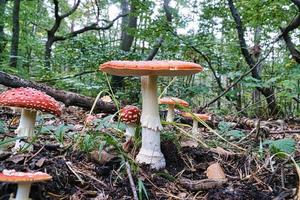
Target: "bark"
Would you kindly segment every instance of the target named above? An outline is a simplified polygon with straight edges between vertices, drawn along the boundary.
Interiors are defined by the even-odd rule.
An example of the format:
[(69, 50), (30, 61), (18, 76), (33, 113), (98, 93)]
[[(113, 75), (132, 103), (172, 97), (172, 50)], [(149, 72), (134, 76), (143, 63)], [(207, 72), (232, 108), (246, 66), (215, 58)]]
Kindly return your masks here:
[(10, 66), (13, 67), (17, 67), (18, 45), (19, 47), (19, 18), (20, 4), (20, 0), (14, 0), (13, 10), (13, 14), (12, 22), (13, 20), (12, 37), (11, 45), (10, 60)]
[[(0, 84), (4, 85), (5, 86), (14, 88), (21, 87), (28, 87), (35, 88), (35, 89), (43, 91), (57, 100), (62, 102), (67, 106), (76, 106), (81, 107), (87, 109), (91, 109), (92, 106), (95, 99), (93, 98), (74, 93), (56, 89), (43, 84), (36, 83), (32, 81), (25, 80), (13, 75), (8, 74), (4, 72), (0, 71)], [(107, 113), (112, 113), (116, 112), (116, 107), (111, 103), (104, 102), (100, 100), (96, 103), (95, 111)]]
[[(129, 0), (122, 0), (121, 2), (122, 14), (131, 13), (130, 15), (122, 18), (122, 22), (121, 27), (122, 28), (121, 39), (120, 49), (126, 52), (129, 52), (132, 46), (134, 40), (134, 36), (127, 31), (129, 30), (136, 29), (137, 27), (137, 17), (135, 14), (136, 8), (133, 0), (130, 1), (130, 5), (129, 4)], [(123, 83), (124, 77), (118, 76), (112, 76), (111, 84), (115, 91), (116, 90), (123, 87)], [(130, 6), (130, 10), (129, 9)]]
[(0, 63), (1, 63), (3, 59), (3, 55), (2, 55), (5, 49), (5, 48), (7, 41), (4, 31), (4, 24), (5, 14), (6, 0), (0, 0)]
[(296, 49), (295, 45), (292, 41), (289, 35), (290, 32), (299, 27), (300, 23), (300, 0), (291, 0), (298, 8), (299, 12), (297, 16), (288, 24), (289, 25), (281, 29), (281, 34), (278, 38), (278, 39), (283, 38), (287, 46), (287, 47), (291, 54), (293, 59), (298, 63), (300, 63), (300, 52)]
[[(251, 73), (253, 78), (260, 80), (261, 80), (261, 78), (259, 74), (259, 71), (257, 67), (253, 67), (255, 66), (255, 62), (252, 58), (248, 49), (244, 36), (244, 30), (240, 15), (233, 3), (233, 0), (228, 0), (229, 7), (232, 15), (236, 24), (236, 27), (238, 35), (241, 51), (243, 56), (246, 61), (246, 62), (252, 70)], [(271, 116), (275, 116), (279, 114), (280, 112), (276, 102), (276, 98), (273, 89), (269, 87), (257, 87), (257, 89), (266, 99), (268, 106), (269, 113)]]

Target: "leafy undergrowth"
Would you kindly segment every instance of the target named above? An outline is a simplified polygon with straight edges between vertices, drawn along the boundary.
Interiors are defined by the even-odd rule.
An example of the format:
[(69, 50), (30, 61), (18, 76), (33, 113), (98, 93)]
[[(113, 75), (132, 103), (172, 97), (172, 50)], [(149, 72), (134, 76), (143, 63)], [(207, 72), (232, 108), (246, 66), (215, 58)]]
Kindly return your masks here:
[[(39, 119), (37, 130), (38, 135), (34, 142), (34, 151), (30, 153), (22, 152), (15, 155), (8, 152), (0, 154), (0, 172), (4, 169), (13, 169), (21, 171), (41, 171), (49, 173), (53, 178), (50, 182), (32, 184), (31, 199), (93, 199), (97, 200), (114, 199), (133, 199), (132, 186), (131, 188), (125, 162), (130, 163), (130, 174), (133, 178), (139, 199), (229, 199), (234, 200), (247, 199), (292, 199), (296, 192), (298, 177), (290, 157), (279, 152), (287, 153), (297, 161), (299, 153), (297, 148), (298, 136), (291, 134), (257, 134), (247, 128), (225, 122), (212, 123), (211, 125), (227, 142), (204, 128), (200, 128), (201, 138), (210, 148), (205, 148), (195, 143), (195, 138), (189, 138), (184, 134), (189, 132), (189, 128), (183, 127), (184, 132), (170, 125), (165, 126), (165, 130), (162, 135), (162, 151), (165, 156), (167, 165), (165, 170), (157, 171), (151, 170), (146, 166), (138, 166), (133, 159), (137, 153), (140, 145), (140, 137), (137, 135), (133, 146), (127, 154), (122, 148), (124, 125), (117, 122), (111, 122), (111, 116), (102, 115), (91, 124), (84, 128), (84, 121), (86, 113), (73, 107), (66, 109), (64, 116), (60, 120), (47, 116)], [(13, 131), (18, 123), (18, 114), (13, 114), (8, 109), (0, 114), (1, 121), (6, 123), (0, 123), (0, 138), (2, 142), (14, 138)], [(226, 174), (226, 180), (221, 184), (217, 182), (207, 185), (200, 180), (207, 180), (206, 170), (213, 163), (219, 163)], [(0, 200), (9, 199), (10, 194), (16, 191), (16, 184), (0, 183)], [(13, 143), (1, 144), (11, 149)], [(294, 129), (300, 128), (296, 125), (288, 125)], [(238, 145), (242, 150), (232, 145)]]

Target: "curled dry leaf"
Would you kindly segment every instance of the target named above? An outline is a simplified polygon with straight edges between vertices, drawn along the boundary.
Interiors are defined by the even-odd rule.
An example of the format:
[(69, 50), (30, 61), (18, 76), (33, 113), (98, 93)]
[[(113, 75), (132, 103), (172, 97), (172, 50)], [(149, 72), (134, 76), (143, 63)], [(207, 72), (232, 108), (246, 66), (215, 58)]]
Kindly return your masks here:
[(44, 163), (46, 160), (46, 158), (44, 157), (41, 158), (34, 164), (38, 167), (42, 167)]
[(210, 179), (217, 180), (221, 180), (226, 179), (226, 177), (223, 169), (220, 165), (219, 163), (214, 163), (210, 165), (207, 169), (206, 174), (209, 180)]
[(26, 156), (27, 155), (21, 154), (17, 155), (19, 154), (15, 155), (14, 155), (7, 159), (7, 161), (10, 161), (16, 164), (24, 160)]
[(101, 151), (101, 155), (99, 155), (99, 151), (95, 151), (97, 150), (93, 151), (90, 154), (92, 159), (98, 163), (100, 164), (104, 164), (107, 163), (116, 157), (115, 155), (107, 153), (107, 152), (103, 150)]
[(180, 143), (181, 147), (197, 147), (198, 146), (198, 142), (194, 140), (187, 140), (183, 141)]
[(90, 123), (91, 125), (93, 121), (97, 119), (98, 118), (94, 115), (90, 114), (88, 114), (85, 119), (85, 123), (89, 125)]
[(227, 158), (231, 156), (237, 155), (236, 154), (236, 153), (229, 151), (222, 149), (224, 148), (218, 147), (216, 148), (211, 148), (210, 151), (218, 154), (222, 156), (225, 156)]
[(110, 96), (106, 95), (107, 96), (103, 96), (101, 99), (102, 101), (107, 102), (112, 102), (112, 100)]

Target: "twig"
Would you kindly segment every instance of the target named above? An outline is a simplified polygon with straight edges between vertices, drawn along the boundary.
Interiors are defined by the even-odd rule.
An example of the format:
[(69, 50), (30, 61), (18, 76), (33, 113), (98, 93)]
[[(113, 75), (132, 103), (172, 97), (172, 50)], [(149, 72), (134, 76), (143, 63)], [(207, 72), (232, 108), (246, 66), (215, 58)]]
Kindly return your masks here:
[(133, 198), (134, 200), (138, 200), (138, 196), (136, 191), (136, 187), (131, 173), (131, 169), (129, 164), (127, 161), (125, 164), (127, 173), (128, 175), (129, 180), (132, 192), (133, 192)]
[(43, 145), (36, 153), (29, 158), (30, 159), (25, 160), (24, 165), (29, 161), (36, 156), (43, 150), (45, 145)]
[(72, 163), (68, 161), (67, 163), (66, 161), (66, 164), (69, 169), (77, 178), (81, 183), (82, 184), (84, 184), (84, 181), (76, 172), (71, 166), (72, 166)]
[(298, 129), (294, 130), (286, 130), (274, 131), (270, 131), (269, 134), (295, 134), (300, 133), (300, 130)]

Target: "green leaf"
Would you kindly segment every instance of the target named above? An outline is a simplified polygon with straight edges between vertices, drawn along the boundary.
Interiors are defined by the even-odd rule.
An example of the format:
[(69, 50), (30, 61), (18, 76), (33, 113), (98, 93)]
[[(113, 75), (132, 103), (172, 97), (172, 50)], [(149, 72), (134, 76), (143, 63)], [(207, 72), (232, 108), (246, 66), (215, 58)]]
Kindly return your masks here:
[(2, 134), (6, 132), (7, 130), (5, 123), (2, 121), (0, 121), (0, 134)]
[(241, 138), (246, 136), (245, 135), (242, 131), (236, 130), (231, 130), (227, 132), (227, 135), (237, 138)]
[(273, 141), (274, 140), (268, 140), (263, 143), (263, 145), (269, 145), (269, 147), (270, 151), (274, 154), (276, 153), (283, 152), (289, 154), (291, 154), (295, 152), (296, 148), (296, 143), (293, 139), (287, 138), (283, 139), (281, 139)]
[(231, 126), (230, 125), (229, 123), (222, 121), (218, 124), (218, 129), (223, 133), (228, 132), (229, 131)]

